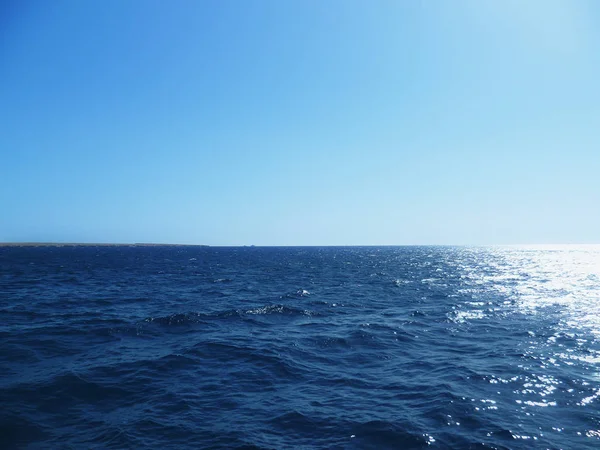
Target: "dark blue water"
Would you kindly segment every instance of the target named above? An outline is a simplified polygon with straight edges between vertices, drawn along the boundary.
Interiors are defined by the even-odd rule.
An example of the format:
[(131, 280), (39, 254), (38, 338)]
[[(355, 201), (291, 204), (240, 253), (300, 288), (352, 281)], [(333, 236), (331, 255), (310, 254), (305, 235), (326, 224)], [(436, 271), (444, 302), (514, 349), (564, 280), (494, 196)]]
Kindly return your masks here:
[(5, 247), (0, 249), (0, 449), (96, 448), (397, 449), (523, 448), (600, 449), (600, 247), (518, 248), (387, 247), (341, 248), (261, 248), (123, 247)]

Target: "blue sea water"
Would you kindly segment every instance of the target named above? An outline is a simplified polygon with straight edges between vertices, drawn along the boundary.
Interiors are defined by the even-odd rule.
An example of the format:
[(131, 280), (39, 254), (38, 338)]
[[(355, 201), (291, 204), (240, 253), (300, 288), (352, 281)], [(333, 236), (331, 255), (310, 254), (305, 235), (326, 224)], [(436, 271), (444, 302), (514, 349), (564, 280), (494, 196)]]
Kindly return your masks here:
[(90, 246), (86, 247), (1, 247), (0, 257), (0, 449), (140, 448), (161, 449), (201, 448), (246, 449), (531, 449), (600, 449), (600, 247), (390, 247), (254, 248)]

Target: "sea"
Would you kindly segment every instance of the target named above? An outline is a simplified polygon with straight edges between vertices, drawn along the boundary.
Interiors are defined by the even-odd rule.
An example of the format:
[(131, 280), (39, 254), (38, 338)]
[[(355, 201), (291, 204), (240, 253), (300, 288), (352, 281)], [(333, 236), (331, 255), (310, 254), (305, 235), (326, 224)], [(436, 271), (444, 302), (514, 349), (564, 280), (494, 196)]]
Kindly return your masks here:
[(600, 246), (457, 247), (431, 246), (381, 247), (283, 247), (89, 246), (0, 246), (0, 449), (600, 449)]

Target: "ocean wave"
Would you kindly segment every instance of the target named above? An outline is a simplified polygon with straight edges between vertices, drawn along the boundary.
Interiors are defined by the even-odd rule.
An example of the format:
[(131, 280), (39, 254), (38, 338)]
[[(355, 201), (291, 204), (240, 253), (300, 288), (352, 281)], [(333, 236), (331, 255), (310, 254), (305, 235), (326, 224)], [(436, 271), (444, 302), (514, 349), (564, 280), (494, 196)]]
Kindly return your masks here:
[(268, 316), (272, 315), (293, 317), (306, 316), (316, 316), (320, 314), (319, 312), (278, 304), (272, 304), (248, 309), (232, 309), (209, 313), (196, 312), (178, 313), (166, 316), (152, 317), (148, 317), (141, 322), (145, 323), (156, 324), (161, 326), (170, 327), (185, 326), (203, 323), (209, 324), (213, 321), (232, 318), (238, 318), (242, 319), (254, 316)]

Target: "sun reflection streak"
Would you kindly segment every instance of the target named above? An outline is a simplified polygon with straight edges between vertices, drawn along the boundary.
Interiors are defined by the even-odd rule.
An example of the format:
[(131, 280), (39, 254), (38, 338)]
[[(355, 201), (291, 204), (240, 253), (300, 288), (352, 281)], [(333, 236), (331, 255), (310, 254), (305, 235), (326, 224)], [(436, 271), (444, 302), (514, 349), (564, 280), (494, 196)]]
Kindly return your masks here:
[[(548, 308), (560, 312), (561, 327), (566, 330), (586, 330), (600, 337), (600, 245), (588, 246), (551, 246), (501, 247), (488, 249), (486, 255), (468, 254), (462, 260), (461, 293), (473, 297), (469, 305), (478, 307), (463, 309), (459, 315), (458, 319), (475, 319), (489, 316), (479, 299), (483, 293), (495, 292), (503, 298), (501, 313), (539, 314), (546, 313)], [(482, 249), (472, 249), (470, 253), (479, 253)], [(500, 311), (491, 309), (496, 313)]]
[[(597, 408), (600, 403), (600, 245), (584, 246), (541, 246), (478, 248), (464, 249), (457, 262), (460, 272), (456, 290), (457, 303), (447, 317), (459, 326), (480, 323), (491, 325), (515, 326), (515, 332), (521, 333), (520, 348), (522, 364), (506, 369), (507, 373), (491, 377), (489, 383), (502, 383), (513, 388), (512, 408), (525, 416), (531, 416), (567, 405), (578, 408)], [(592, 429), (568, 430), (595, 440), (600, 438), (600, 431)], [(527, 439), (536, 437), (515, 433), (514, 438)], [(482, 415), (487, 408), (479, 406), (474, 409)], [(530, 326), (529, 330), (523, 333), (523, 328)], [(561, 423), (557, 430), (565, 429)]]

